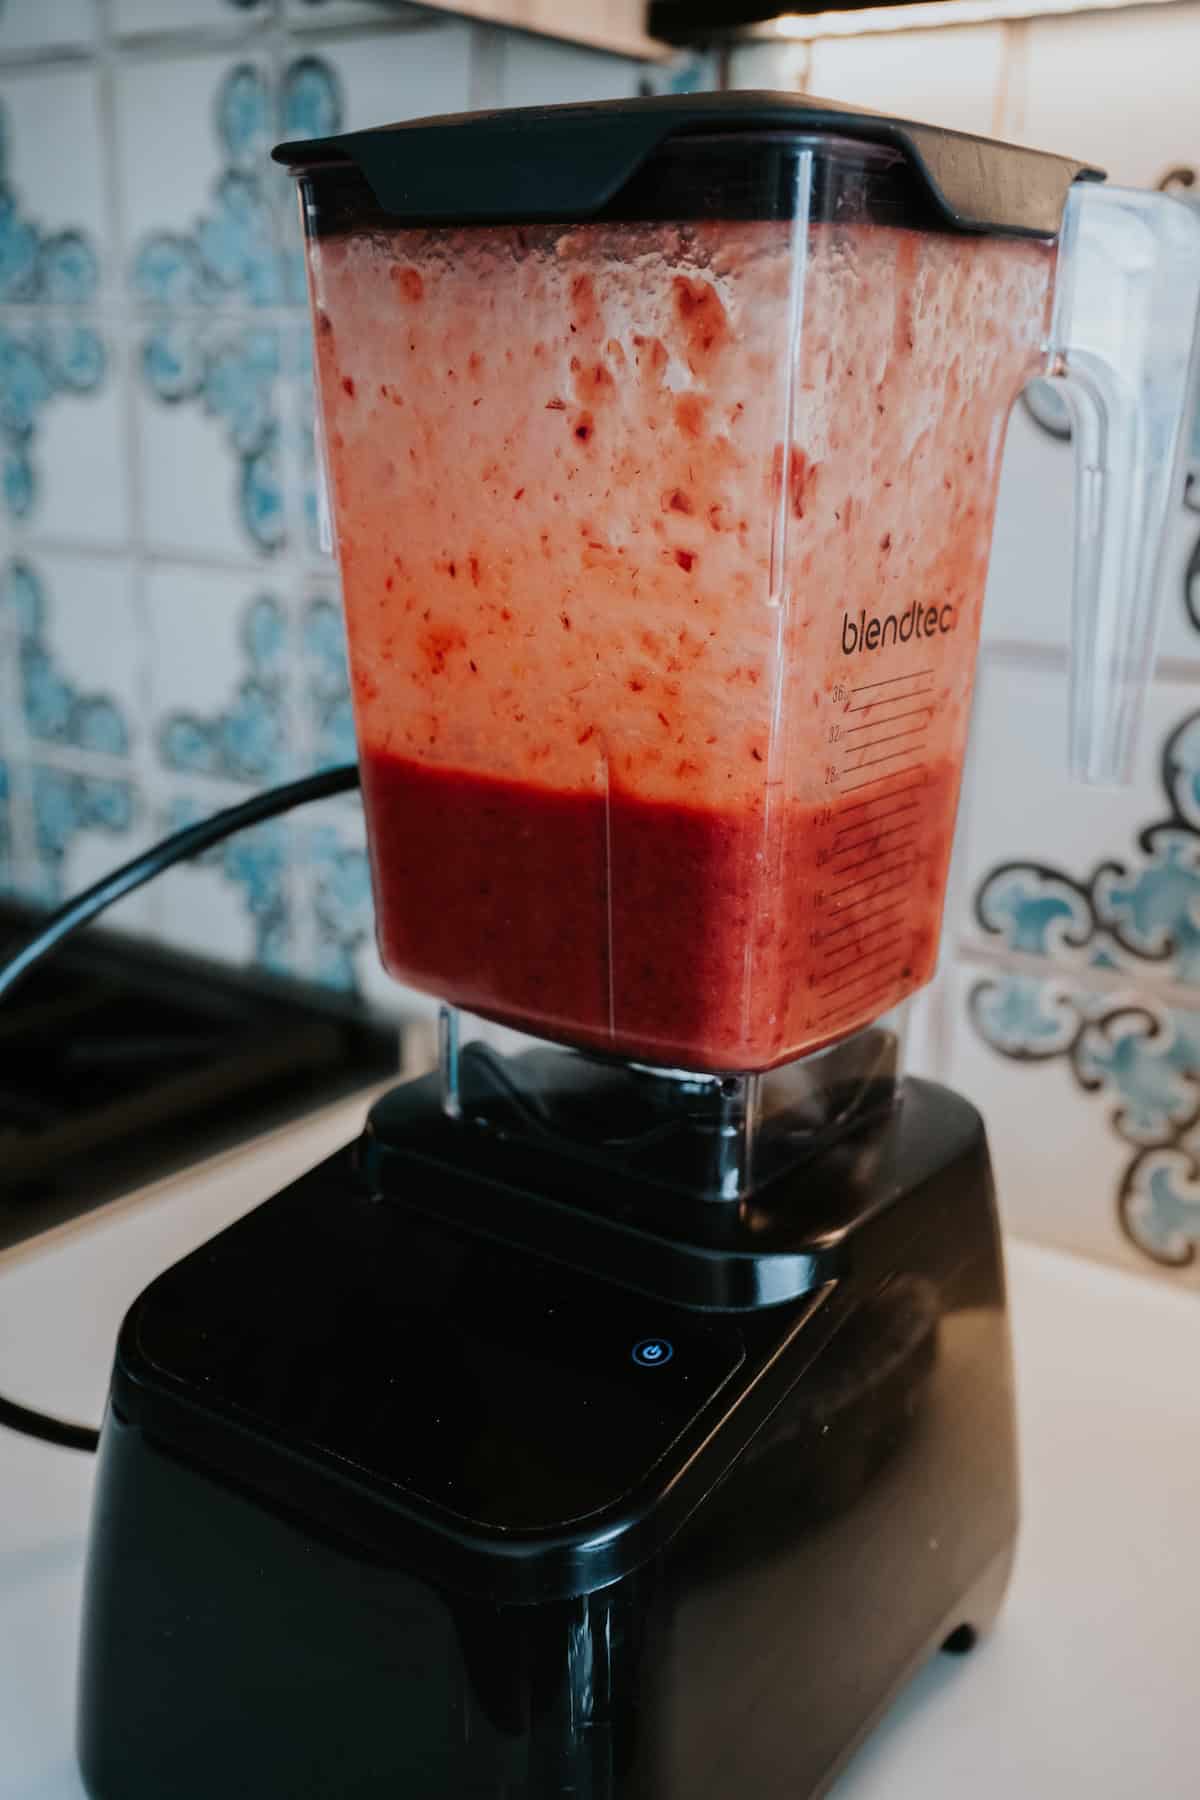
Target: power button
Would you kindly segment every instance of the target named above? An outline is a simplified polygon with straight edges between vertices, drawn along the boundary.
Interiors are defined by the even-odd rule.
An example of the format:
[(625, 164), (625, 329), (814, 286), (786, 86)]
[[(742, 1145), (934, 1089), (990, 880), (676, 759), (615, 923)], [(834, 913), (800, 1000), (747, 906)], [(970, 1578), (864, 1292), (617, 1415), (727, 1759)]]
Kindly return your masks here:
[(642, 1339), (633, 1346), (632, 1359), (638, 1366), (648, 1368), (661, 1366), (670, 1361), (674, 1353), (672, 1344), (663, 1338), (654, 1337)]

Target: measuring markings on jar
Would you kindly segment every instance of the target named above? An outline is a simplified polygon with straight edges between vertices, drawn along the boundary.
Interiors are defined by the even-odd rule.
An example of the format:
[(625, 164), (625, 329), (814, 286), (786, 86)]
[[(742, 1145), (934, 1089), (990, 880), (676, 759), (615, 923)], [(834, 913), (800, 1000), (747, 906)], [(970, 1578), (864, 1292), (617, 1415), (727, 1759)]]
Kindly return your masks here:
[[(874, 729), (880, 723), (893, 724), (905, 719), (921, 715), (928, 716), (933, 710), (932, 705), (923, 705), (898, 713), (889, 714), (885, 719), (875, 719), (854, 727), (847, 727), (843, 735), (849, 737)], [(867, 706), (891, 704), (896, 702), (869, 702)], [(847, 708), (849, 712), (865, 710), (868, 708), (861, 706), (856, 708)], [(901, 701), (914, 696), (898, 696), (897, 699)]]
[[(892, 943), (880, 946), (880, 950), (890, 950), (895, 942), (896, 928), (894, 923), (867, 935), (856, 943), (853, 948), (843, 945), (838, 953), (845, 959), (837, 963), (829, 963), (819, 983), (815, 984), (819, 987), (845, 970), (859, 965), (863, 959), (862, 945), (881, 936), (889, 938)], [(871, 951), (871, 955), (879, 953)]]
[(878, 806), (884, 809), (862, 818), (856, 818), (838, 828), (834, 836), (834, 842), (854, 832), (870, 832), (890, 819), (900, 817), (919, 810), (922, 803), (918, 799), (901, 800), (899, 805), (890, 804), (904, 794), (922, 791), (927, 784), (923, 781), (912, 788), (898, 790), (839, 810), (857, 813), (872, 805)]
[[(831, 999), (841, 991), (846, 997), (816, 1016), (816, 1023), (824, 1023), (850, 1006), (860, 1007), (866, 1005), (876, 992), (883, 993), (903, 967), (904, 959), (900, 958), (874, 969), (868, 973), (829, 991), (823, 998)], [(863, 989), (859, 993), (852, 990)]]
[(926, 669), (895, 676), (870, 683), (857, 685), (850, 690), (851, 694), (855, 695), (869, 691), (890, 687), (905, 681), (915, 681), (924, 679), (932, 676), (934, 672), (933, 668)]
[[(828, 931), (815, 928), (810, 934), (810, 942), (815, 949), (827, 944), (851, 931), (858, 930), (864, 922), (868, 924), (904, 909), (906, 901), (894, 901), (870, 914), (866, 914)], [(894, 930), (894, 923), (885, 929)], [(840, 954), (839, 950), (828, 954)]]
[[(872, 777), (863, 782), (850, 785), (841, 791), (848, 794), (876, 786), (883, 781), (893, 779), (895, 775), (913, 773), (921, 767), (920, 763), (915, 763), (902, 770), (891, 771), (881, 775)], [(847, 770), (846, 773), (854, 773), (854, 770)]]
[[(874, 796), (867, 800), (856, 802), (848, 806), (839, 806), (839, 811), (843, 814), (859, 811), (881, 802), (888, 802), (905, 794), (919, 791), (929, 784), (923, 779), (906, 787), (891, 790), (885, 795)], [(853, 827), (847, 826), (842, 829), (857, 829), (871, 821), (857, 821)]]
[(899, 891), (908, 885), (907, 880), (901, 880), (892, 883), (886, 887), (875, 891), (856, 900), (846, 902), (842, 905), (830, 907), (829, 910), (832, 915), (841, 915), (873, 902), (886, 894)]
[(872, 874), (860, 877), (854, 881), (828, 891), (828, 898), (835, 899), (883, 877), (909, 870), (912, 866), (913, 858), (908, 856), (875, 868)]
[(912, 933), (909, 917), (912, 883), (922, 861), (923, 792), (930, 784), (926, 761), (928, 730), (939, 711), (932, 667), (852, 686), (838, 683), (829, 695), (837, 712), (824, 733), (833, 755), (823, 774), (831, 802), (822, 822), (832, 828), (814, 856), (825, 883), (815, 889), (813, 927), (808, 934), (815, 964), (809, 978), (818, 1026), (889, 1000), (898, 980), (910, 970)]

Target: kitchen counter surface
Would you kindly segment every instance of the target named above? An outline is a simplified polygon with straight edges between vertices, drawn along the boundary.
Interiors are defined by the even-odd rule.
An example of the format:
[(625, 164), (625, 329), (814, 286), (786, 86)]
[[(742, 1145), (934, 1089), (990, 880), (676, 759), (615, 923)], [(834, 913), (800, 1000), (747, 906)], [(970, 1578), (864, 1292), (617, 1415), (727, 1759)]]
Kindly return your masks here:
[[(837, 1800), (1015, 1800), (1127, 1800), (1139, 1793), (1166, 1800), (1195, 1795), (1200, 1777), (1200, 1708), (1196, 1703), (1196, 1653), (1200, 1640), (1200, 1308), (1193, 1297), (1027, 1244), (1012, 1243), (1009, 1250), (1023, 1450), (1024, 1530), (1010, 1601), (994, 1634), (965, 1659), (941, 1657), (914, 1682), (836, 1787)], [(83, 1421), (100, 1417), (115, 1332), (127, 1304), (154, 1274), (353, 1134), (366, 1108), (361, 1098), (91, 1215), (0, 1258), (0, 1393)], [(92, 1459), (0, 1431), (0, 1800), (82, 1800), (72, 1749), (74, 1667)]]

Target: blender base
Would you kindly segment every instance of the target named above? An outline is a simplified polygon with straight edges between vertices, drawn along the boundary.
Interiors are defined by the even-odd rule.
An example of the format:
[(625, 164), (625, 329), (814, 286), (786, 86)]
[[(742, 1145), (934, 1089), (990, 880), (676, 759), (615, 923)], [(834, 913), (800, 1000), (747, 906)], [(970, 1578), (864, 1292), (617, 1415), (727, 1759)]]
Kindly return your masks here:
[(957, 1095), (910, 1081), (898, 1109), (864, 1122), (839, 1148), (837, 1182), (791, 1175), (793, 1234), (777, 1253), (808, 1258), (813, 1285), (781, 1303), (716, 1310), (638, 1288), (572, 1262), (564, 1233), (551, 1260), (530, 1244), (542, 1210), (494, 1186), (474, 1196), (487, 1231), (469, 1223), (463, 1176), (393, 1144), (386, 1193), (378, 1189), (378, 1145), (341, 1152), (160, 1277), (132, 1307), (121, 1332), (103, 1438), (87, 1580), (80, 1686), (79, 1760), (94, 1800), (210, 1800), (213, 1793), (283, 1800), (424, 1800), (789, 1800), (822, 1792), (909, 1676), (948, 1639), (958, 1649), (991, 1623), (1008, 1580), (1017, 1515), (1011, 1376), (1001, 1257), (982, 1122)]

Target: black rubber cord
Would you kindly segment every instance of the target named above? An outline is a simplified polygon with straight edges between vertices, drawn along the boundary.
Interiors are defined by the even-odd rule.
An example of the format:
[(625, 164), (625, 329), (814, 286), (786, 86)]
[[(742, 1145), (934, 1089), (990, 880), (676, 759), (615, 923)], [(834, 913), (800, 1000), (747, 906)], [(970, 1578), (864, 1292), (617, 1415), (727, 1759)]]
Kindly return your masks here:
[[(52, 913), (0, 969), (0, 1000), (7, 996), (32, 969), (111, 905), (177, 863), (200, 854), (235, 833), (308, 802), (355, 789), (360, 779), (357, 764), (342, 765), (268, 790), (196, 824), (185, 827), (139, 854)], [(29, 1436), (64, 1447), (95, 1452), (100, 1434), (93, 1428), (62, 1421), (0, 1397), (0, 1424)]]

